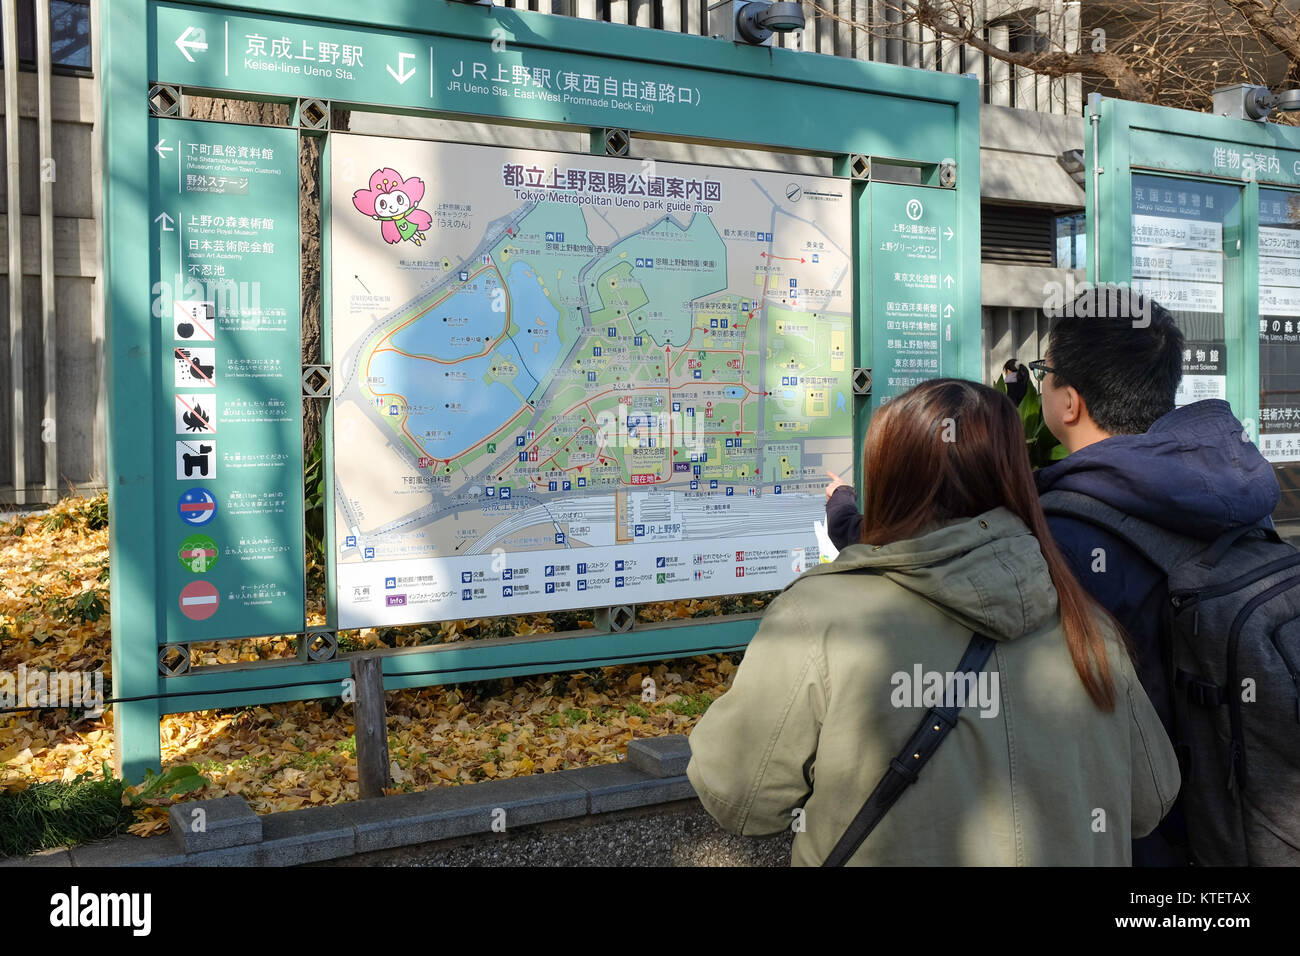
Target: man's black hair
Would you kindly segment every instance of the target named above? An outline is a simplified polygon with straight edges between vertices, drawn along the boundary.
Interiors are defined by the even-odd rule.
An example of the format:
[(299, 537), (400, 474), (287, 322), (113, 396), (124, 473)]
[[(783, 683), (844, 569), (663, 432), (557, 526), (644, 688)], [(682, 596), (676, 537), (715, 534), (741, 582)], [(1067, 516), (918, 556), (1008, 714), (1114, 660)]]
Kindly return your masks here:
[(1072, 386), (1080, 394), (1096, 426), (1110, 434), (1142, 434), (1158, 419), (1174, 408), (1174, 397), (1182, 375), (1184, 337), (1169, 312), (1152, 300), (1121, 286), (1102, 284), (1085, 290), (1053, 318), (1046, 362), (1054, 370), (1056, 387)]

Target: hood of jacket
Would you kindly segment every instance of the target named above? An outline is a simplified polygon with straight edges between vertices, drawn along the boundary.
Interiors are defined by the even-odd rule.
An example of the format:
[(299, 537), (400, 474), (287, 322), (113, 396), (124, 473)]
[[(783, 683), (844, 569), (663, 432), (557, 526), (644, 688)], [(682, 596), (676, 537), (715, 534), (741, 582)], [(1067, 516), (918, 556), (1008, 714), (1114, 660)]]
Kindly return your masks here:
[(812, 575), (853, 572), (876, 572), (918, 596), (964, 627), (1000, 641), (1012, 640), (1054, 621), (1057, 613), (1057, 596), (1037, 539), (1014, 513), (1001, 506), (976, 517), (961, 519), (929, 528), (915, 537), (886, 545), (852, 544), (841, 551), (835, 561), (810, 568), (799, 580)]
[(1243, 440), (1243, 428), (1226, 401), (1212, 398), (1177, 408), (1158, 419), (1145, 434), (1114, 436), (1078, 450), (1060, 462), (1037, 471), (1036, 480), (1040, 495), (1050, 490), (1069, 490), (1097, 498), (1117, 509), (1178, 534), (1210, 540), (1232, 527), (1256, 523), (1272, 513), (1281, 495), (1273, 468), (1253, 443)]

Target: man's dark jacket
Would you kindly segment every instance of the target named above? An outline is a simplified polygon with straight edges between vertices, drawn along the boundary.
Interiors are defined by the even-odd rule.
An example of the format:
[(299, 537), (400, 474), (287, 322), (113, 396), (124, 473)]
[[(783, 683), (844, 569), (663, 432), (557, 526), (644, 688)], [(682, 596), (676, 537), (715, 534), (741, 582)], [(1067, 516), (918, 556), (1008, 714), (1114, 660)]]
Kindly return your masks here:
[[(1267, 519), (1277, 505), (1280, 493), (1273, 469), (1252, 442), (1243, 440), (1243, 427), (1224, 400), (1206, 400), (1176, 409), (1158, 419), (1145, 434), (1114, 436), (1081, 449), (1035, 474), (1038, 491), (1067, 490), (1092, 496), (1121, 511), (1173, 532), (1209, 542), (1230, 528)], [(1166, 595), (1164, 575), (1121, 539), (1084, 521), (1052, 515), (1047, 519), (1052, 535), (1077, 577), (1096, 601), (1112, 613), (1133, 640), (1139, 678), (1171, 737), (1173, 733), (1172, 705), (1161, 652), (1160, 617)], [(837, 548), (860, 540), (861, 519), (852, 488), (840, 488), (827, 503), (828, 533)], [(1181, 811), (1178, 805), (1154, 834), (1135, 843), (1135, 864), (1179, 863), (1171, 842), (1180, 842)], [(1094, 555), (1100, 547), (1105, 570)]]

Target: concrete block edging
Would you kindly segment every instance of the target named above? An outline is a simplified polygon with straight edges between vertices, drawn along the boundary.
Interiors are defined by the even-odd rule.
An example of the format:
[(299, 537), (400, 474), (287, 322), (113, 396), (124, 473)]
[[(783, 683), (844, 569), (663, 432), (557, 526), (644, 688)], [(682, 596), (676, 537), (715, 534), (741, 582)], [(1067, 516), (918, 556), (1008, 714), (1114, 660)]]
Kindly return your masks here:
[(92, 844), (2, 860), (0, 866), (291, 866), (405, 846), (512, 829), (547, 822), (688, 799), (695, 795), (684, 769), (689, 759), (689, 743), (684, 735), (632, 740), (625, 762), (519, 777), (258, 816), (241, 796), (226, 796), (171, 806), (171, 838), (126, 835)]

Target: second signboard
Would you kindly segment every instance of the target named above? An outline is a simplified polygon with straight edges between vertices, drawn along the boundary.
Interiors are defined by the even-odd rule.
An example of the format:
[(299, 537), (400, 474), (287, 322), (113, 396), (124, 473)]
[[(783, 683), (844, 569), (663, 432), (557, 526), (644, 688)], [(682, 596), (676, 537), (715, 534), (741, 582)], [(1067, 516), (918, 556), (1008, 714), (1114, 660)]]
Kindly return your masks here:
[(160, 545), (176, 557), (161, 564), (160, 593), (165, 594), (165, 643), (297, 632), (303, 627), (303, 510), (298, 259), (297, 140), (294, 130), (151, 118), (150, 215), (155, 250), (153, 280), (155, 330), (161, 345), (155, 417)]
[(1175, 400), (1178, 406), (1204, 399), (1227, 397), (1227, 351), (1224, 313), (1226, 270), (1240, 268), (1241, 190), (1235, 186), (1138, 174), (1132, 175), (1132, 269), (1134, 289), (1150, 297), (1171, 312), (1185, 337), (1183, 374)]

